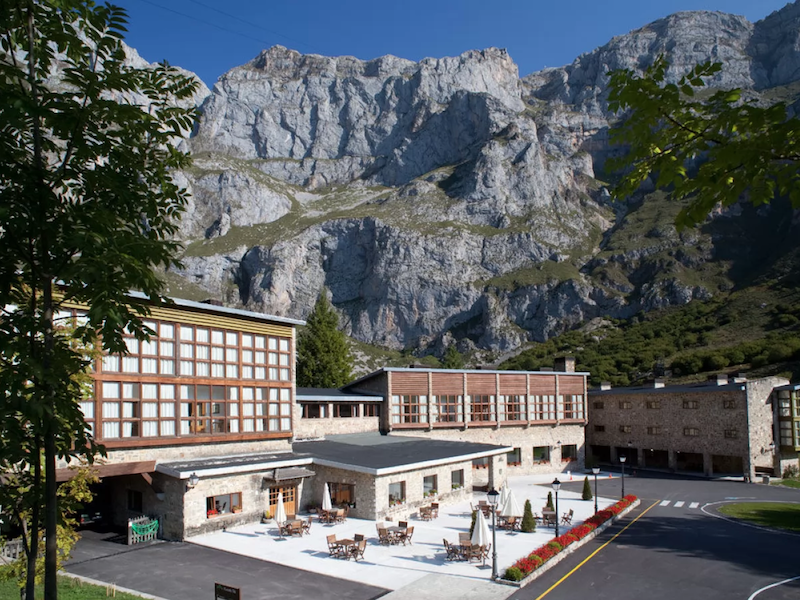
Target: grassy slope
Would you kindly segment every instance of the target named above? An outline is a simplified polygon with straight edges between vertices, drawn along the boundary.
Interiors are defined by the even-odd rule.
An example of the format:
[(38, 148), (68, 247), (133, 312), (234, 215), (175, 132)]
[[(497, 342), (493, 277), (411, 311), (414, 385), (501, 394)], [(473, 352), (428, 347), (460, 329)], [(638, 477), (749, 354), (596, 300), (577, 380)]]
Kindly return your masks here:
[(793, 531), (800, 532), (800, 504), (788, 503), (739, 503), (720, 505), (719, 512), (730, 517), (750, 522), (760, 526), (783, 529)]

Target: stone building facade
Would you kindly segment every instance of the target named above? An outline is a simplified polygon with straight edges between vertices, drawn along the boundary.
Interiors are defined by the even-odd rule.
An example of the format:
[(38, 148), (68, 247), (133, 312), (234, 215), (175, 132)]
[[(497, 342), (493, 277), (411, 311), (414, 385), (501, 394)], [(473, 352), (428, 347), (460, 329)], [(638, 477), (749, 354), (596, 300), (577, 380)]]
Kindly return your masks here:
[(775, 377), (747, 381), (720, 376), (712, 381), (695, 385), (666, 386), (659, 382), (643, 387), (590, 390), (588, 403), (589, 421), (586, 436), (590, 456), (597, 461), (618, 464), (621, 456), (626, 456), (626, 466), (701, 473), (707, 475), (724, 474), (743, 475), (751, 480), (758, 472), (772, 470), (774, 463), (774, 426), (772, 392), (775, 387), (788, 383), (786, 379)]

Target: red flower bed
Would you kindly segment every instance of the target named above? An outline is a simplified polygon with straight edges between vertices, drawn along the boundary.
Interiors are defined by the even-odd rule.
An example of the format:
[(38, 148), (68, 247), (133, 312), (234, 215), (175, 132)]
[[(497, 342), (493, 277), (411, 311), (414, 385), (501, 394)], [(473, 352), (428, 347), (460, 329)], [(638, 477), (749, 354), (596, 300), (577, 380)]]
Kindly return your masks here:
[(620, 513), (638, 498), (633, 495), (628, 495), (610, 507), (600, 511), (595, 515), (587, 519), (584, 523), (573, 528), (566, 533), (554, 539), (537, 549), (528, 556), (520, 559), (507, 569), (503, 578), (514, 581), (520, 581), (562, 550), (576, 541), (582, 539), (599, 526)]

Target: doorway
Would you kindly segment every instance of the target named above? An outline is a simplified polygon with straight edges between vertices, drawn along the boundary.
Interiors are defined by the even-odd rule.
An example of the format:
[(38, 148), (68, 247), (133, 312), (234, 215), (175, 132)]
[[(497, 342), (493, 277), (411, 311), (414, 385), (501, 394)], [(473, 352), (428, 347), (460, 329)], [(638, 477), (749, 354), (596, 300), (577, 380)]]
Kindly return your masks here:
[(282, 492), (284, 508), (287, 515), (294, 515), (297, 513), (296, 506), (296, 486), (275, 486), (270, 488), (269, 497), (269, 504), (268, 509), (271, 515), (274, 516), (277, 506), (279, 493)]

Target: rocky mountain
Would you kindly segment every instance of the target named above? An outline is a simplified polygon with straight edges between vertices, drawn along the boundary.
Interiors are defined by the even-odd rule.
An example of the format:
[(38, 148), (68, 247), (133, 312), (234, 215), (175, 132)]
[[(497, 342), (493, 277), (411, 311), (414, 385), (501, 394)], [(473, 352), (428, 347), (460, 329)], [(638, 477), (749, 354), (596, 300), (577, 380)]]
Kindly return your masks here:
[(218, 298), (230, 305), (297, 318), (306, 317), (322, 288), (327, 289), (349, 335), (370, 344), (438, 353), (454, 342), (462, 351), (476, 349), (510, 353), (529, 340), (542, 340), (594, 317), (619, 317), (714, 295), (749, 276), (776, 252), (776, 234), (794, 240), (791, 215), (781, 206), (754, 211), (747, 231), (728, 213), (717, 215), (699, 230), (678, 234), (670, 223), (678, 208), (648, 190), (625, 205), (610, 203), (603, 168), (610, 151), (607, 129), (615, 117), (606, 110), (607, 71), (617, 68), (643, 69), (662, 53), (670, 60), (674, 78), (698, 62), (711, 59), (726, 63), (714, 85), (745, 88), (751, 94), (774, 98), (791, 94), (800, 68), (800, 4), (795, 3), (754, 24), (736, 16), (709, 12), (677, 13), (620, 37), (564, 66), (520, 77), (516, 66), (505, 50), (493, 48), (415, 63), (388, 55), (373, 60), (300, 54), (277, 45), (224, 75), (202, 101), (203, 120), (187, 142), (196, 159), (193, 168), (180, 176), (194, 195), (180, 232), (187, 245), (183, 270), (172, 274), (172, 294)]

